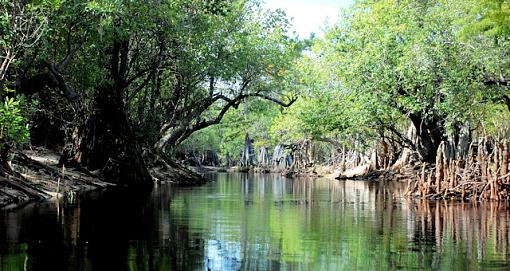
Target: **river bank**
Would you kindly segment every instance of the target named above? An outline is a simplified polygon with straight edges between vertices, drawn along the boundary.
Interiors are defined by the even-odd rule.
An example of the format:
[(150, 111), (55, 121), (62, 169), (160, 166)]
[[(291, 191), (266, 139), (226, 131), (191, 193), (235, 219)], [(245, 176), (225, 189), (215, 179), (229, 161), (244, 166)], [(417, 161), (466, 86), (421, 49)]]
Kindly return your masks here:
[(408, 165), (396, 168), (389, 168), (385, 169), (369, 170), (369, 165), (364, 165), (344, 170), (341, 170), (339, 166), (328, 166), (320, 165), (298, 170), (288, 169), (276, 169), (272, 167), (257, 166), (247, 167), (231, 166), (233, 167), (215, 167), (211, 166), (193, 167), (193, 171), (200, 172), (217, 173), (221, 172), (228, 173), (234, 173), (238, 172), (243, 173), (257, 173), (262, 174), (266, 173), (279, 174), (288, 178), (323, 178), (331, 180), (381, 181), (389, 181), (406, 182), (416, 179), (416, 174), (421, 170), (421, 164), (410, 164)]
[[(19, 207), (31, 202), (58, 199), (74, 200), (77, 195), (86, 191), (106, 189), (117, 186), (117, 184), (105, 180), (99, 171), (91, 172), (82, 168), (59, 166), (59, 154), (46, 149), (37, 148), (32, 150), (27, 150), (15, 153), (12, 162), (13, 173), (6, 176), (0, 176), (0, 208), (8, 209)], [(154, 182), (163, 183), (169, 183), (186, 186), (191, 185), (198, 185), (207, 182), (207, 179), (177, 164), (171, 164), (164, 162), (156, 162), (151, 165), (150, 170)]]
[(304, 169), (297, 170), (289, 169), (281, 169), (273, 167), (267, 166), (254, 166), (244, 167), (238, 166), (224, 167), (203, 166), (199, 167), (193, 167), (193, 170), (197, 172), (206, 172), (215, 173), (219, 172), (230, 173), (261, 173), (259, 174), (269, 173), (280, 174), (289, 178), (300, 177), (307, 177), (335, 179), (337, 177), (341, 175), (341, 171), (339, 170), (337, 166), (315, 166)]
[(47, 150), (41, 149), (36, 149), (15, 153), (12, 163), (13, 173), (4, 177), (0, 177), (0, 208), (14, 208), (25, 204), (34, 201), (48, 200), (54, 198), (66, 198), (73, 199), (77, 193), (115, 186), (115, 184), (104, 181), (98, 174), (74, 168), (69, 168), (58, 166), (59, 158), (57, 154)]
[[(46, 149), (37, 148), (16, 153), (12, 162), (14, 173), (4, 177), (0, 177), (0, 208), (16, 208), (30, 202), (57, 199), (73, 200), (77, 195), (86, 191), (105, 189), (118, 186), (116, 184), (104, 179), (99, 171), (91, 172), (81, 168), (59, 166), (59, 154)], [(357, 180), (386, 181), (410, 179), (417, 170), (382, 170), (367, 172), (362, 168), (354, 168), (343, 172), (334, 166), (316, 166), (297, 171), (291, 169), (277, 170), (266, 167), (200, 167), (189, 169), (177, 163), (158, 161), (149, 164), (150, 172), (155, 183), (169, 183), (181, 186), (191, 186), (205, 183), (209, 181), (200, 174), (208, 172), (230, 172), (277, 173), (289, 178), (309, 177), (316, 178), (326, 178), (332, 180)]]

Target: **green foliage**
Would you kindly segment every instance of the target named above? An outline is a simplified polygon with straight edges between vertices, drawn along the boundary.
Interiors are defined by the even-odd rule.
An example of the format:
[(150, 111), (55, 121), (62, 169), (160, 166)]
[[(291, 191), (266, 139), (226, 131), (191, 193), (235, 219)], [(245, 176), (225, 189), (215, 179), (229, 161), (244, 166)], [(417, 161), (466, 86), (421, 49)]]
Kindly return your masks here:
[(280, 140), (271, 137), (269, 131), (275, 117), (278, 113), (278, 106), (265, 101), (252, 99), (248, 103), (247, 108), (240, 108), (236, 110), (232, 110), (225, 118), (219, 126), (222, 132), (221, 135), (224, 141), (222, 142), (221, 149), (223, 154), (229, 153), (231, 155), (235, 155), (239, 154), (244, 146), (246, 133), (254, 140), (254, 148), (265, 147), (274, 147)]
[[(304, 137), (316, 138), (330, 137), (350, 142), (354, 141), (369, 145), (371, 141), (382, 134), (399, 130), (403, 133), (405, 120), (412, 115), (419, 116), (425, 121), (434, 122), (447, 133), (452, 133), (456, 124), (468, 122), (473, 126), (490, 131), (494, 125), (487, 123), (488, 119), (500, 119), (502, 106), (494, 106), (494, 102), (499, 103), (501, 95), (508, 95), (508, 88), (492, 88), (484, 84), (485, 80), (504, 77), (509, 71), (507, 20), (508, 1), (407, 1), (385, 0), (381, 1), (359, 1), (343, 13), (340, 22), (327, 30), (324, 39), (315, 40), (312, 51), (295, 65), (301, 79), (298, 83), (303, 98), (277, 118), (272, 128), (272, 135), (291, 142)], [(464, 26), (477, 8), (479, 19), (474, 25), (483, 31), (466, 39)], [(499, 39), (496, 43), (491, 37), (497, 33)]]
[(510, 122), (508, 121), (510, 118), (510, 112), (505, 106), (498, 104), (492, 104), (484, 107), (484, 112), (479, 115), (478, 118), (479, 123), (477, 124), (481, 127), (480, 132), (480, 136), (485, 136), (499, 138), (506, 138), (510, 137)]
[(14, 146), (15, 144), (27, 142), (30, 136), (28, 122), (24, 110), (27, 104), (24, 96), (20, 96), (15, 98), (10, 98), (8, 97), (4, 99), (4, 103), (0, 107), (0, 149), (6, 146)]
[(47, 15), (58, 5), (59, 1), (55, 0), (50, 1), (46, 0), (34, 1), (18, 1), (0, 0), (0, 86), (5, 82), (8, 69), (20, 63), (19, 58), (24, 53), (35, 48), (42, 36), (46, 33), (47, 27)]
[[(170, 148), (180, 143), (195, 132), (217, 123), (228, 110), (236, 109), (247, 97), (251, 102), (256, 94), (289, 101), (285, 98), (293, 89), (282, 80), (291, 68), (292, 62), (300, 53), (303, 46), (301, 42), (286, 35), (289, 23), (282, 11), (265, 11), (257, 0), (211, 1), (179, 0), (175, 1), (63, 0), (30, 1), (21, 9), (33, 4), (34, 8), (45, 11), (41, 17), (47, 25), (38, 45), (22, 51), (16, 56), (23, 65), (16, 65), (8, 75), (11, 82), (17, 81), (16, 74), (22, 74), (28, 78), (46, 72), (49, 66), (54, 65), (69, 87), (80, 93), (81, 103), (72, 106), (76, 113), (76, 123), (84, 123), (93, 109), (97, 97), (114, 85), (121, 94), (127, 115), (132, 124), (139, 128), (134, 132), (144, 147), (152, 148), (164, 135), (175, 133), (171, 138)], [(115, 64), (113, 60), (113, 46), (125, 46), (126, 55)], [(5, 16), (0, 18), (2, 31), (14, 35), (9, 29), (10, 18)], [(210, 135), (216, 132), (206, 132), (199, 135), (211, 144)], [(52, 90), (62, 91), (52, 84)]]
[[(33, 14), (35, 23), (29, 30), (40, 25), (45, 29), (39, 43), (16, 51), (16, 66), (7, 75), (12, 83), (16, 74), (37, 74), (48, 67), (42, 63), (57, 64), (76, 48), (68, 64), (60, 70), (68, 84), (78, 90), (83, 98), (82, 110), (87, 113), (92, 112), (94, 100), (107, 86), (116, 84), (123, 100), (128, 118), (137, 130), (136, 135), (145, 147), (152, 148), (168, 135), (170, 148), (183, 142), (182, 148), (202, 150), (209, 149), (234, 155), (238, 153), (247, 134), (255, 138), (256, 147), (295, 142), (305, 137), (319, 140), (332, 139), (341, 143), (365, 148), (371, 146), (378, 137), (405, 131), (412, 116), (426, 124), (433, 123), (442, 134), (452, 134), (460, 123), (469, 123), (483, 133), (495, 135), (505, 118), (505, 110), (500, 104), (510, 93), (509, 87), (486, 82), (510, 79), (510, 3), (506, 0), (423, 0), (360, 0), (343, 12), (338, 23), (328, 27), (324, 37), (303, 41), (287, 36), (289, 22), (283, 11), (265, 11), (258, 0), (207, 1), (187, 0), (166, 1), (74, 0), (27, 1), (22, 7), (28, 17)], [(15, 31), (11, 31), (12, 12), (1, 12), (0, 17), (0, 47), (17, 47)], [(255, 96), (264, 96), (288, 102), (296, 93), (301, 96), (292, 107), (281, 110), (269, 102), (259, 102)], [(113, 46), (125, 44), (125, 58), (112, 63)], [(15, 8), (12, 1), (0, 0), (3, 9), (8, 10)], [(249, 103), (247, 115), (243, 106), (246, 99)], [(115, 70), (124, 63), (126, 67)]]
[[(163, 6), (158, 6), (157, 16), (161, 16), (166, 21), (163, 28), (149, 30), (145, 28), (141, 35), (160, 36), (166, 43), (162, 52), (165, 57), (160, 60), (163, 68), (159, 69), (157, 76), (143, 91), (133, 92), (133, 99), (129, 101), (131, 117), (148, 130), (161, 133), (149, 141), (149, 145), (159, 144), (162, 136), (168, 135), (167, 144), (171, 147), (180, 143), (195, 132), (218, 123), (229, 110), (235, 110), (247, 98), (251, 100), (258, 94), (284, 100), (291, 90), (283, 81), (284, 75), (290, 70), (293, 59), (299, 56), (302, 47), (299, 41), (286, 36), (288, 21), (281, 12), (271, 12), (263, 10), (257, 1), (208, 2), (207, 1), (171, 1)], [(157, 43), (152, 51), (162, 50)], [(151, 113), (155, 110), (161, 113), (156, 116)], [(144, 77), (133, 84), (143, 83)]]
[(460, 4), (465, 6), (469, 6), (471, 12), (463, 18), (462, 23), (466, 24), (464, 31), (468, 36), (475, 35), (479, 33), (492, 37), (496, 37), (506, 39), (510, 34), (510, 1), (506, 0), (470, 0)]
[(197, 132), (192, 136), (187, 139), (175, 149), (177, 150), (186, 151), (190, 151), (198, 153), (204, 153), (209, 150), (211, 150), (219, 153), (221, 150), (222, 139), (220, 136), (220, 131), (218, 131), (218, 127), (209, 127), (209, 128), (201, 130)]
[(242, 104), (238, 109), (230, 110), (225, 116), (220, 124), (206, 128), (197, 132), (178, 146), (177, 150), (185, 150), (198, 151), (200, 154), (207, 150), (213, 150), (219, 153), (220, 157), (224, 157), (228, 154), (232, 157), (236, 157), (242, 150), (244, 146), (246, 133), (254, 140), (254, 148), (265, 147), (272, 147), (281, 142), (281, 138), (272, 137), (270, 133), (270, 129), (279, 113), (278, 106), (261, 100), (253, 99), (249, 99), (247, 109)]

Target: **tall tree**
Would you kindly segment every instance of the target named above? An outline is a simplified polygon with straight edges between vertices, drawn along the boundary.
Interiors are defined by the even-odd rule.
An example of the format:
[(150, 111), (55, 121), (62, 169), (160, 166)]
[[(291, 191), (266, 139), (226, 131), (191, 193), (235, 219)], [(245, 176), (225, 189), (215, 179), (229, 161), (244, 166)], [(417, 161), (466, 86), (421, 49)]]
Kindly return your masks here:
[[(10, 165), (10, 152), (14, 144), (27, 141), (29, 134), (26, 113), (22, 110), (25, 103), (25, 98), (16, 95), (12, 89), (12, 83), (16, 77), (17, 69), (20, 64), (20, 60), (26, 51), (33, 50), (47, 30), (48, 22), (48, 14), (59, 1), (42, 1), (38, 2), (26, 1), (16, 1), (0, 0), (0, 99), (2, 104), (0, 108), (0, 175), (6, 171), (12, 173), (12, 169)], [(7, 93), (11, 97), (5, 97)]]
[[(263, 98), (287, 107), (295, 100), (295, 96), (287, 96), (278, 83), (292, 59), (299, 55), (300, 47), (298, 41), (286, 37), (287, 22), (282, 12), (265, 12), (258, 2), (241, 0), (209, 1), (180, 0), (176, 1), (88, 1), (66, 0), (59, 3), (58, 8), (49, 19), (50, 29), (39, 47), (25, 54), (24, 63), (13, 85), (21, 92), (53, 98), (43, 100), (53, 101), (54, 94), (67, 98), (59, 106), (63, 112), (76, 111), (71, 117), (62, 117), (78, 128), (69, 133), (73, 142), (67, 153), (68, 158), (80, 163), (91, 170), (101, 169), (107, 178), (125, 184), (151, 183), (142, 154), (144, 149), (152, 153), (180, 143), (196, 131), (219, 123), (228, 110), (235, 108), (247, 98)], [(59, 91), (48, 93), (48, 89)]]
[[(283, 106), (289, 106), (296, 98), (291, 94), (285, 96), (287, 89), (283, 88), (280, 82), (286, 69), (289, 69), (293, 59), (300, 55), (301, 43), (286, 36), (288, 23), (283, 13), (264, 11), (256, 1), (233, 1), (219, 8), (211, 8), (211, 3), (179, 2), (170, 7), (175, 9), (173, 13), (184, 10), (182, 16), (175, 19), (165, 32), (166, 47), (168, 58), (161, 64), (169, 67), (156, 72), (147, 89), (131, 92), (129, 100), (133, 109), (133, 118), (154, 133), (152, 137), (146, 138), (149, 144), (160, 150), (178, 145), (195, 132), (220, 122), (228, 110), (236, 108), (248, 98), (258, 98), (268, 100)], [(160, 112), (159, 118), (154, 118), (153, 111)]]

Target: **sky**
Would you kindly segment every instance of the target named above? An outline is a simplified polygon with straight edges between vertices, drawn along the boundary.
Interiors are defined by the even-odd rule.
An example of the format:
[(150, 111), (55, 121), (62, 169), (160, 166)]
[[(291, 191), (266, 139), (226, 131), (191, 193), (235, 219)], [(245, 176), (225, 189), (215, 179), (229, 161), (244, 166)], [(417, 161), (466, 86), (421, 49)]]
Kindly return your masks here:
[(264, 7), (273, 10), (279, 8), (285, 11), (288, 17), (293, 19), (291, 21), (292, 25), (291, 32), (295, 31), (301, 38), (306, 38), (313, 32), (319, 35), (322, 33), (321, 29), (325, 22), (334, 23), (338, 18), (340, 9), (347, 7), (354, 1), (352, 0), (264, 0), (265, 2)]

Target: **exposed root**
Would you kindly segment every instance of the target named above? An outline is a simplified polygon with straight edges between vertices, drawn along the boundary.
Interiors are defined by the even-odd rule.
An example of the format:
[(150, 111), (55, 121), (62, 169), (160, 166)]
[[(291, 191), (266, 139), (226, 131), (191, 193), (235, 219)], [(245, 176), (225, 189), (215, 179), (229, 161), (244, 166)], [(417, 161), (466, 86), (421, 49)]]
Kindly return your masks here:
[(485, 139), (480, 139), (477, 145), (471, 144), (467, 157), (457, 159), (453, 159), (447, 154), (452, 152), (447, 142), (442, 142), (439, 148), (435, 166), (428, 165), (424, 165), (419, 173), (414, 178), (414, 184), (408, 186), (407, 196), (414, 197), (432, 199), (451, 199), (464, 200), (468, 199), (477, 200), (510, 200), (510, 175), (509, 171), (510, 153), (509, 151), (510, 147), (508, 140), (502, 142), (494, 141), (491, 142)]
[(111, 186), (113, 185), (102, 180), (90, 172), (84, 173), (80, 170), (72, 168), (63, 168), (58, 166), (58, 159), (54, 159), (56, 155), (46, 150), (38, 150), (37, 152), (29, 151), (22, 153), (15, 153), (12, 162), (13, 172), (4, 177), (0, 177), (0, 207), (10, 205), (18, 206), (29, 201), (35, 201), (47, 199), (54, 197), (62, 197), (65, 195), (73, 195), (78, 192)]
[(207, 179), (201, 175), (176, 163), (172, 161), (166, 161), (159, 159), (153, 162), (149, 170), (155, 182), (164, 182), (175, 183), (181, 185), (194, 185), (206, 183)]

